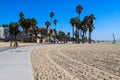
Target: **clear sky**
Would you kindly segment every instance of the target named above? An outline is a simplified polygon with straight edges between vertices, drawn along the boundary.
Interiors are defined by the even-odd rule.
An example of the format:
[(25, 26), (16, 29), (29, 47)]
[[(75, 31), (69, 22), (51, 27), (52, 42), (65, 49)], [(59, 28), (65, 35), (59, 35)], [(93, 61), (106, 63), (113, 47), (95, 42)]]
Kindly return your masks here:
[[(72, 32), (72, 28), (70, 24), (70, 18), (78, 16), (77, 12), (76, 11), (76, 6), (80, 4), (81, 5), (82, 5), (84, 9), (83, 10), (80, 16), (81, 21), (86, 15), (94, 14), (96, 18), (95, 22), (94, 20), (95, 29), (92, 34), (92, 38), (98, 40), (112, 40), (112, 33), (114, 33), (117, 40), (119, 39), (120, 41), (120, 0), (1, 0), (0, 3), (0, 24), (8, 24), (11, 22), (17, 22), (19, 19), (19, 13), (22, 12), (24, 13), (26, 18), (30, 17), (31, 18), (36, 18), (38, 22), (38, 26), (41, 27), (45, 27), (45, 21), (49, 20), (50, 22), (50, 16), (49, 16), (51, 11), (53, 11), (55, 15), (53, 19), (57, 19), (58, 21), (57, 26), (57, 30), (62, 30), (67, 33), (68, 32)], [(54, 24), (52, 24), (52, 28), (54, 28)]]

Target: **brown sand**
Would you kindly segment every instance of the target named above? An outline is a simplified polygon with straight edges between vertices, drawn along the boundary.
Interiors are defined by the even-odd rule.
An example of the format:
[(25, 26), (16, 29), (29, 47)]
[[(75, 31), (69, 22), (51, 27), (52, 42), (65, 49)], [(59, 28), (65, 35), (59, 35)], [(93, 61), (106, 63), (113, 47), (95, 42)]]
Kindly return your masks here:
[(110, 43), (103, 43), (97, 44), (98, 43), (94, 44), (66, 44), (56, 45), (44, 46), (38, 49), (33, 50), (30, 57), (31, 57), (32, 66), (33, 70), (33, 75), (35, 79), (36, 80), (120, 80), (120, 45), (119, 43), (114, 45)]

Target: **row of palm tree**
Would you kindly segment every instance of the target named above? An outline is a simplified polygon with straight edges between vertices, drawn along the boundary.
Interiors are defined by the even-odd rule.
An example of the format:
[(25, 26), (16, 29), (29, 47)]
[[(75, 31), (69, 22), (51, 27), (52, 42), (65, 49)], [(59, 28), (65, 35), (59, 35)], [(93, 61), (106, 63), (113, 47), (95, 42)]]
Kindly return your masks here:
[[(78, 43), (79, 43), (81, 39), (82, 43), (84, 43), (87, 37), (86, 35), (87, 31), (89, 31), (88, 42), (91, 43), (92, 39), (91, 38), (91, 34), (93, 30), (94, 29), (95, 29), (93, 22), (96, 18), (95, 17), (92, 13), (90, 16), (85, 16), (83, 20), (80, 20), (80, 13), (82, 12), (83, 8), (81, 5), (78, 5), (76, 8), (76, 12), (78, 13), (78, 17), (75, 17), (70, 19), (70, 23), (72, 26), (72, 30), (73, 36), (72, 34), (73, 42), (74, 44), (74, 36), (76, 36), (77, 42)], [(76, 31), (74, 33), (74, 25), (76, 27)]]
[[(51, 30), (51, 27), (52, 27), (52, 20), (54, 16), (54, 12), (50, 12), (50, 18), (51, 18), (51, 22), (48, 21), (48, 20), (45, 22), (45, 24), (47, 28), (47, 32), (49, 36), (49, 40), (50, 40), (50, 36), (53, 31)], [(56, 24), (57, 24), (57, 19), (54, 19), (54, 25), (55, 25), (54, 32), (56, 32)], [(55, 41), (56, 35), (54, 35), (54, 41)], [(50, 32), (48, 33), (48, 29), (50, 29)], [(50, 27), (51, 26), (51, 27)], [(49, 27), (50, 27), (50, 28)]]
[[(76, 11), (78, 14), (78, 16), (76, 17), (71, 18), (70, 21), (70, 22), (72, 26), (72, 30), (73, 36), (72, 34), (73, 42), (74, 44), (74, 36), (76, 36), (76, 42), (80, 43), (79, 42), (81, 41), (83, 43), (87, 40), (90, 44), (92, 40), (91, 37), (92, 31), (95, 29), (94, 24), (95, 16), (92, 14), (88, 16), (85, 16), (83, 20), (80, 19), (80, 14), (82, 13), (83, 7), (81, 5), (77, 5), (79, 6), (76, 6)], [(37, 34), (39, 33), (39, 29), (37, 25), (37, 22), (35, 18), (26, 18), (24, 17), (24, 13), (22, 12), (21, 11), (19, 15), (20, 17), (19, 22), (15, 23), (11, 23), (8, 25), (2, 25), (5, 26), (9, 26), (9, 30), (10, 34), (14, 36), (16, 44), (17, 44), (16, 37), (19, 32), (20, 32), (19, 29), (20, 25), (22, 27), (26, 34), (26, 38), (23, 40), (26, 41), (28, 42), (28, 39), (29, 41), (28, 34), (30, 28), (33, 30), (31, 30), (32, 32), (35, 36), (37, 39)], [(54, 31), (57, 32), (56, 29), (56, 25), (58, 21), (56, 20), (58, 19), (55, 19), (53, 20), (54, 15), (55, 17), (54, 12), (50, 12), (50, 16), (51, 20), (50, 21), (46, 21), (45, 24), (47, 28), (47, 33), (49, 28), (50, 30), (50, 31), (48, 35), (49, 35), (49, 40), (50, 38), (52, 25), (52, 21), (54, 23), (55, 27), (54, 26)], [(88, 31), (89, 36), (88, 34), (88, 39), (85, 38), (87, 38), (86, 34)], [(55, 41), (56, 36), (56, 32), (55, 34), (54, 39)], [(76, 28), (76, 31), (74, 31), (74, 28)]]
[(10, 23), (9, 26), (9, 32), (11, 35), (11, 40), (10, 47), (11, 45), (12, 47), (13, 37), (15, 42), (14, 45), (15, 46), (17, 47), (18, 45), (16, 36), (17, 36), (19, 32), (20, 32), (18, 28), (19, 26), (20, 25), (16, 22), (17, 23)]
[[(19, 33), (20, 33), (19, 27), (21, 26), (23, 28), (23, 32), (24, 30), (26, 34), (26, 38), (25, 36), (24, 39), (21, 39), (25, 42), (28, 42), (29, 40), (29, 35), (28, 35), (30, 27), (33, 34), (34, 34), (36, 39), (35, 40), (37, 39), (37, 36), (39, 32), (39, 29), (37, 25), (36, 27), (37, 23), (37, 22), (35, 18), (26, 18), (24, 17), (24, 13), (22, 12), (21, 11), (19, 15), (20, 17), (19, 22), (13, 22), (9, 24), (3, 24), (3, 27), (9, 27), (9, 32), (11, 36), (11, 40), (10, 38), (11, 42), (15, 41), (15, 45), (17, 46), (18, 45), (16, 37), (18, 34)], [(54, 15), (54, 14), (52, 11), (50, 14), (51, 19), (51, 23), (48, 21), (45, 22), (45, 24), (47, 28), (47, 30), (52, 23), (52, 19)], [(56, 28), (57, 21), (55, 18), (54, 22), (55, 26), (55, 30)]]
[(26, 42), (27, 40), (28, 42), (28, 34), (29, 28), (31, 28), (33, 33), (35, 36), (36, 38), (39, 30), (40, 29), (36, 26), (37, 24), (37, 22), (35, 18), (26, 18), (24, 17), (24, 13), (22, 12), (18, 15), (20, 16), (19, 23), (21, 27), (22, 27), (26, 34), (27, 38)]
[[(20, 12), (19, 16), (20, 16), (19, 22), (13, 22), (9, 24), (3, 24), (2, 26), (4, 27), (9, 27), (10, 39), (11, 42), (15, 41), (15, 43), (14, 46), (18, 46), (17, 39), (16, 37), (18, 35), (18, 33), (20, 33), (20, 30), (19, 29), (20, 26), (22, 27), (26, 34), (26, 38), (27, 40), (24, 39), (24, 41), (28, 42), (28, 32), (29, 32), (29, 29), (31, 27), (32, 30), (31, 30), (32, 32), (35, 35), (36, 38), (39, 31), (39, 28), (36, 26), (37, 25), (37, 22), (35, 18), (26, 18), (24, 17), (24, 13), (23, 12)], [(10, 43), (11, 44), (11, 43)], [(11, 46), (12, 46), (12, 45)]]

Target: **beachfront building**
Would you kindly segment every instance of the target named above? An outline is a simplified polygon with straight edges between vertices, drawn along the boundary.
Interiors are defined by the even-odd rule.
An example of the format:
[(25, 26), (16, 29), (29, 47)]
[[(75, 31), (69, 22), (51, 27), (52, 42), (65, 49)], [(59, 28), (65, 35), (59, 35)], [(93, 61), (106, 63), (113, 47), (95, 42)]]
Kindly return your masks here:
[[(40, 27), (39, 30), (39, 32), (37, 36), (37, 39), (39, 39), (38, 43), (39, 42), (44, 43), (44, 42), (49, 40), (49, 38), (53, 40), (54, 32), (54, 30), (50, 30), (44, 27)], [(26, 34), (25, 30), (22, 31), (18, 33), (17, 38), (18, 41), (23, 41), (23, 42), (28, 40), (30, 42), (36, 42), (36, 38), (34, 34), (33, 33), (31, 26), (28, 30), (28, 33)], [(9, 27), (0, 27), (0, 39), (7, 41), (11, 40), (9, 39), (14, 39), (14, 36), (10, 35), (9, 31)]]
[(9, 28), (7, 27), (2, 27), (1, 25), (0, 30), (0, 39), (8, 39), (9, 35)]
[(48, 37), (47, 36), (48, 32), (47, 28), (42, 27), (38, 29), (40, 30), (38, 35), (39, 35), (44, 38)]
[(52, 30), (42, 27), (39, 28), (38, 38), (40, 38), (40, 42), (44, 43), (44, 42), (49, 40), (50, 37), (50, 40), (54, 40), (53, 35), (54, 37), (55, 33), (54, 30)]

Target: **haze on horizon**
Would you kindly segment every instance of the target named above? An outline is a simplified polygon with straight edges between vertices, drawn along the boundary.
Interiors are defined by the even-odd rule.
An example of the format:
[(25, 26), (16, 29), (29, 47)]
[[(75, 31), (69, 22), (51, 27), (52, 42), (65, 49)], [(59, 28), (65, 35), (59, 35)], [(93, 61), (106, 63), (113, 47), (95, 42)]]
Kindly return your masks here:
[[(49, 17), (51, 11), (53, 11), (55, 15), (54, 18), (58, 20), (57, 26), (57, 30), (61, 30), (67, 33), (68, 32), (70, 32), (72, 36), (72, 28), (72, 27), (70, 23), (70, 18), (75, 17), (79, 16), (78, 15), (76, 11), (76, 6), (80, 4), (81, 5), (82, 5), (84, 9), (80, 15), (80, 19), (83, 20), (84, 16), (92, 14), (94, 14), (96, 18), (95, 22), (94, 20), (95, 29), (92, 34), (92, 39), (99, 40), (112, 40), (112, 34), (114, 33), (117, 40), (120, 40), (120, 4), (120, 0), (98, 0), (100, 1), (92, 0), (2, 0), (1, 2), (0, 11), (1, 9), (0, 16), (0, 25), (4, 24), (8, 24), (11, 22), (16, 22), (20, 19), (19, 17), (19, 13), (22, 12), (25, 14), (25, 17), (36, 18), (39, 27), (46, 27), (45, 24), (46, 21), (49, 20), (50, 20), (50, 15)], [(54, 24), (52, 24), (52, 28), (54, 28)]]

